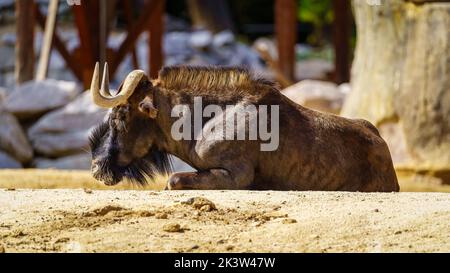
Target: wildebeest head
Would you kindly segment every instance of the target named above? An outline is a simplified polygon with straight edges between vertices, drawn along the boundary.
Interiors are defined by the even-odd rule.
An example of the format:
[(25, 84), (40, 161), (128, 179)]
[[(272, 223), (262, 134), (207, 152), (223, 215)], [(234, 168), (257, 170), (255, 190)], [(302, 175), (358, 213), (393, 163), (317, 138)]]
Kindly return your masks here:
[(90, 143), (92, 155), (92, 162), (91, 167), (93, 176), (107, 185), (115, 185), (125, 178), (133, 182), (145, 185), (147, 177), (153, 178), (156, 173), (168, 173), (170, 169), (170, 162), (166, 153), (159, 151), (155, 143), (159, 133), (159, 129), (155, 121), (157, 110), (153, 103), (152, 84), (143, 71), (137, 70), (130, 73), (121, 85), (116, 95), (112, 96), (109, 90), (108, 67), (105, 63), (101, 88), (99, 89), (99, 66), (97, 62), (91, 85), (91, 92), (95, 103), (99, 106), (112, 109), (106, 120), (94, 130), (90, 138)]

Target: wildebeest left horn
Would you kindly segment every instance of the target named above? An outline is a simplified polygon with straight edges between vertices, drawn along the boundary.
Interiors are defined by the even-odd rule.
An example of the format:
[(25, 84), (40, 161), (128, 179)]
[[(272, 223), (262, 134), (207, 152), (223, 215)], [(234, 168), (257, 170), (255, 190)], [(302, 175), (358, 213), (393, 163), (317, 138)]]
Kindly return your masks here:
[(122, 88), (116, 96), (112, 96), (109, 89), (109, 76), (108, 65), (109, 64), (105, 63), (101, 85), (101, 89), (99, 91), (99, 64), (97, 61), (95, 67), (90, 90), (92, 94), (94, 103), (101, 107), (108, 108), (112, 108), (121, 104), (125, 104), (130, 96), (132, 95), (140, 81), (145, 76), (145, 72), (141, 70), (135, 70), (130, 73), (126, 78), (123, 84)]

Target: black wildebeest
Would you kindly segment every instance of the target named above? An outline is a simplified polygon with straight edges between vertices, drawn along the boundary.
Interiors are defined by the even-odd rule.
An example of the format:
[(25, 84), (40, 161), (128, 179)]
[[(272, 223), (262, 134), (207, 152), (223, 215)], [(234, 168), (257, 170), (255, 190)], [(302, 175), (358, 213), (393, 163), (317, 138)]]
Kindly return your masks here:
[[(253, 76), (248, 70), (237, 68), (192, 67), (166, 67), (160, 71), (158, 79), (151, 80), (139, 69), (128, 74), (115, 96), (110, 94), (108, 84), (108, 71), (105, 65), (102, 86), (99, 90), (99, 71), (97, 63), (91, 86), (94, 102), (101, 107), (112, 108), (107, 121), (96, 129), (91, 137), (92, 159), (92, 170), (94, 177), (108, 185), (117, 184), (124, 178), (143, 184), (157, 172), (167, 173), (170, 169), (169, 154), (177, 156), (195, 168), (197, 172), (172, 174), (167, 185), (167, 189), (224, 189), (287, 190), (332, 190), (369, 192), (378, 191), (398, 191), (399, 187), (388, 147), (374, 126), (365, 120), (344, 118), (311, 110), (296, 104), (281, 94), (275, 85), (267, 80)], [(278, 116), (279, 142), (276, 150), (260, 151), (262, 139), (240, 140), (173, 139), (172, 128), (178, 117), (173, 117), (172, 110), (178, 105), (185, 105), (191, 111), (196, 97), (203, 98), (203, 110), (207, 105), (232, 106), (230, 110), (242, 105), (277, 105), (279, 110)], [(226, 119), (225, 114), (203, 118), (202, 130)]]

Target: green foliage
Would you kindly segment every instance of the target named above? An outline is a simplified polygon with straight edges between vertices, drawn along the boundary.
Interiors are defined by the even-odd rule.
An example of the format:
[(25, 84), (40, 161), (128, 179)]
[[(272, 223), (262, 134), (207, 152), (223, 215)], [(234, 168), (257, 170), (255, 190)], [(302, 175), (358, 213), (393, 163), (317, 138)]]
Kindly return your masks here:
[(298, 0), (298, 17), (300, 21), (305, 22), (313, 23), (316, 27), (320, 27), (326, 24), (332, 23), (333, 19), (333, 13), (331, 4), (331, 0)]
[(324, 43), (324, 29), (329, 26), (333, 21), (334, 17), (331, 0), (298, 0), (298, 18), (301, 22), (306, 23), (310, 23), (313, 27), (313, 32), (307, 38), (308, 43), (315, 46), (322, 46)]

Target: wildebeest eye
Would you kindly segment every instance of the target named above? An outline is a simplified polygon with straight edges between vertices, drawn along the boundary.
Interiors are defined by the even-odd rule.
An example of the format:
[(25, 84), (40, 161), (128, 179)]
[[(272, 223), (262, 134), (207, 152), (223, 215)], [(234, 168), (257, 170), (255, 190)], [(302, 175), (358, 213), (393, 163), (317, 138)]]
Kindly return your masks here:
[(99, 146), (100, 145), (103, 138), (106, 134), (108, 132), (109, 126), (108, 122), (103, 122), (94, 129), (93, 130), (89, 138), (90, 145), (91, 151), (95, 151)]

